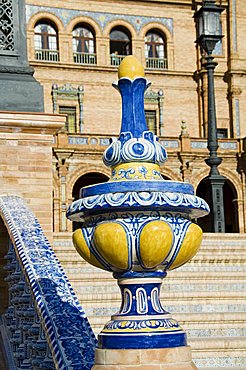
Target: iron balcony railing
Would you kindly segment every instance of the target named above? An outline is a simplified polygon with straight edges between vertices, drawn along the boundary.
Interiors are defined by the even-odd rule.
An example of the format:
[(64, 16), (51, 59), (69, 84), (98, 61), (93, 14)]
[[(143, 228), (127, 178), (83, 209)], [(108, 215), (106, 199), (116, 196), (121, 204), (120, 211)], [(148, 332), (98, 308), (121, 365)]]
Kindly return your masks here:
[(146, 68), (151, 69), (159, 69), (157, 70), (163, 69), (167, 69), (168, 67), (167, 58), (146, 58)]
[(59, 51), (57, 50), (42, 49), (40, 50), (35, 50), (35, 59), (40, 61), (44, 61), (57, 62), (59, 61)]
[(87, 53), (75, 52), (73, 53), (74, 63), (79, 64), (96, 65), (97, 61), (96, 54), (92, 53)]

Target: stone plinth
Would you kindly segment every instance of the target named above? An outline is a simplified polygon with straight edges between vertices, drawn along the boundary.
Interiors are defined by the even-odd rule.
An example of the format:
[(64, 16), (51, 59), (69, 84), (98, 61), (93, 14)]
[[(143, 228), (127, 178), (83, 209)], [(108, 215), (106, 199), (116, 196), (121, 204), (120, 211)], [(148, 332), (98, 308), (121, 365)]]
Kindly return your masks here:
[(43, 88), (37, 80), (33, 76), (34, 70), (29, 65), (27, 58), (26, 33), (25, 10), (25, 0), (8, 0), (1, 2), (1, 14), (0, 33), (1, 37), (0, 44), (0, 79), (1, 83), (0, 96), (0, 110), (5, 111), (40, 112), (44, 112)]
[(96, 349), (95, 356), (95, 364), (92, 370), (124, 370), (128, 369), (135, 370), (133, 369), (152, 370), (196, 370), (197, 368), (192, 361), (190, 346), (184, 346), (182, 347), (171, 348), (153, 349), (118, 350), (102, 349)]
[(54, 135), (65, 123), (65, 116), (41, 114), (35, 113), (0, 112), (0, 144), (1, 152), (0, 175), (0, 194), (16, 195), (25, 198), (30, 207), (33, 211), (40, 222), (47, 237), (52, 241), (52, 199), (53, 185), (52, 162), (52, 147), (54, 139)]

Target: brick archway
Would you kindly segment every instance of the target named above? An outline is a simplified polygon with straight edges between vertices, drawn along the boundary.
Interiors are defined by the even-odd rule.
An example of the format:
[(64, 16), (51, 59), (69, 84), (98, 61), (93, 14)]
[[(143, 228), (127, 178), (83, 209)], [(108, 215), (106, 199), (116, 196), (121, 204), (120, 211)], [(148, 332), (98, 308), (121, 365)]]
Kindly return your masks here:
[[(79, 177), (74, 184), (72, 191), (72, 195), (74, 200), (79, 199), (79, 193), (81, 188), (87, 186), (105, 182), (108, 181), (109, 178), (105, 175), (101, 173), (97, 172), (89, 172)], [(73, 222), (73, 231), (77, 229), (79, 226), (80, 225), (76, 222)]]
[[(236, 188), (232, 182), (227, 178), (223, 187), (224, 208), (225, 222), (225, 233), (239, 233), (239, 218), (237, 201), (238, 199), (238, 194)], [(196, 195), (206, 200), (209, 205), (210, 203), (210, 194), (211, 190), (205, 182), (206, 178), (205, 178), (198, 184), (197, 188)], [(211, 232), (213, 231), (211, 223), (211, 212), (210, 214), (197, 220), (198, 224), (202, 228), (204, 232)]]

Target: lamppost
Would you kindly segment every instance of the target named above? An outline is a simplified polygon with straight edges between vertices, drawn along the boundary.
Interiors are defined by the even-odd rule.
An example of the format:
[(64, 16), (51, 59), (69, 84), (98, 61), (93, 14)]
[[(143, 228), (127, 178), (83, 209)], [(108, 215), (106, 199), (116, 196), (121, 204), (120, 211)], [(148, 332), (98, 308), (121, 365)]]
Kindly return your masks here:
[(223, 10), (223, 8), (215, 4), (215, 0), (203, 0), (203, 4), (199, 10), (194, 15), (196, 22), (198, 38), (197, 38), (196, 42), (206, 53), (204, 66), (207, 71), (208, 85), (208, 134), (207, 145), (209, 152), (209, 157), (205, 161), (208, 166), (210, 166), (210, 171), (208, 179), (208, 185), (211, 189), (210, 197), (211, 219), (211, 229), (215, 232), (225, 232), (224, 204), (223, 195), (223, 187), (225, 179), (219, 172), (218, 167), (223, 160), (217, 156), (218, 143), (217, 136), (216, 112), (214, 86), (214, 70), (217, 65), (212, 54), (216, 44), (224, 37), (221, 33), (220, 15)]

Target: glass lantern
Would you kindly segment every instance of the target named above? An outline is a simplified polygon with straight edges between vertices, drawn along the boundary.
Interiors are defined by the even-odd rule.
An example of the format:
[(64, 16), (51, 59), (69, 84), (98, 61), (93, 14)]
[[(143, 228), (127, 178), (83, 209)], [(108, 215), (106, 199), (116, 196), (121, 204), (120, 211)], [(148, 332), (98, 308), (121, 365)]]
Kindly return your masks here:
[(206, 52), (208, 54), (212, 53), (217, 42), (221, 40), (223, 36), (222, 35), (221, 30), (220, 15), (223, 10), (223, 8), (216, 5), (214, 0), (204, 0), (201, 8), (195, 13), (195, 17), (197, 25), (197, 29), (198, 37), (196, 41)]

